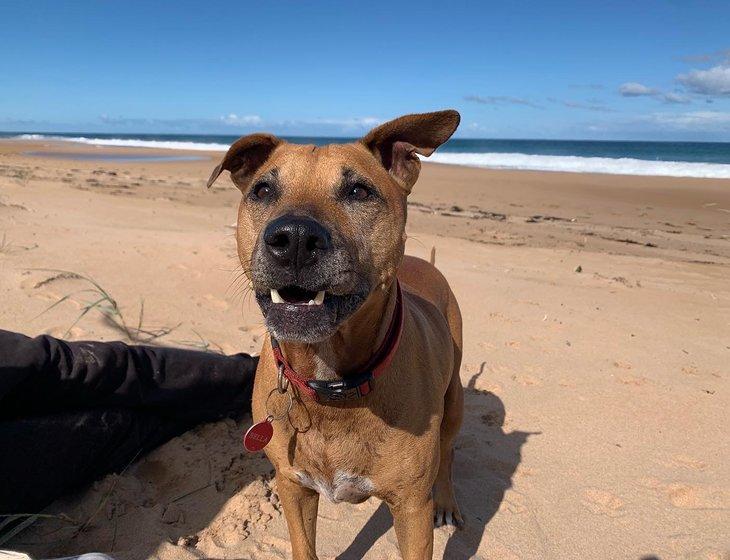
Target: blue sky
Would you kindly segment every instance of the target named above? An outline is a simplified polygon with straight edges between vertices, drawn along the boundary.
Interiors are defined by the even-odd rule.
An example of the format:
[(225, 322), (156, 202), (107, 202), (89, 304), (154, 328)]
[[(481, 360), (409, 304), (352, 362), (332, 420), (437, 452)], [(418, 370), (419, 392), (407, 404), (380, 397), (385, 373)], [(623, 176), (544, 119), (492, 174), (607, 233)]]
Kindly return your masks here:
[(453, 2), (301, 1), (243, 2), (27, 1), (5, 0), (0, 5), (0, 130), (238, 134), (261, 129), (283, 134), (355, 136), (377, 123), (401, 114), (452, 107), (462, 112), (461, 137), (730, 140), (730, 1), (620, 2)]

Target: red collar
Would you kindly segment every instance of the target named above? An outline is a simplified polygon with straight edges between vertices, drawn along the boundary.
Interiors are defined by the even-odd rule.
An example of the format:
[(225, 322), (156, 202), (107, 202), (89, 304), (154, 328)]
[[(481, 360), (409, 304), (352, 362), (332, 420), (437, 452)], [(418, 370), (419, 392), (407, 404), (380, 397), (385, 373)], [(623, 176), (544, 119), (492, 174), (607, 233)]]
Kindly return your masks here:
[(400, 283), (396, 279), (396, 303), (390, 325), (382, 344), (360, 373), (335, 381), (325, 381), (305, 378), (295, 371), (286, 360), (276, 339), (271, 335), (272, 349), (277, 368), (281, 370), (284, 376), (301, 391), (318, 402), (339, 401), (357, 399), (370, 393), (373, 389), (373, 380), (383, 374), (392, 360), (399, 345), (403, 328), (404, 304)]

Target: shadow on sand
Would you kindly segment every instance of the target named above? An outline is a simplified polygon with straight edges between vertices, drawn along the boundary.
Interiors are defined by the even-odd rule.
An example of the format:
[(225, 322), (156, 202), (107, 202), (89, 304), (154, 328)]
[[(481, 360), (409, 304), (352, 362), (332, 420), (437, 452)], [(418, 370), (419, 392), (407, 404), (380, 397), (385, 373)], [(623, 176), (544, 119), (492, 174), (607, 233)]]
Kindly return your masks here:
[[(504, 432), (505, 410), (502, 400), (493, 393), (476, 389), (475, 383), (480, 371), (470, 381), (465, 389), (465, 413), (462, 431), (456, 443), (454, 479), (457, 497), (466, 525), (464, 529), (456, 531), (450, 536), (443, 554), (443, 560), (464, 560), (475, 557), (487, 525), (497, 512), (506, 492), (512, 485), (512, 477), (521, 460), (521, 449), (533, 432)], [(386, 504), (382, 503), (363, 527), (349, 547), (338, 556), (338, 560), (354, 560), (363, 558), (378, 539), (392, 527), (392, 518)], [(479, 453), (470, 453), (470, 448), (481, 448)], [(486, 455), (486, 461), (475, 458)]]
[[(194, 538), (201, 531), (217, 530), (210, 525), (230, 500), (237, 501), (251, 483), (267, 484), (271, 476), (271, 464), (262, 456), (244, 454), (240, 448), (240, 428), (230, 421), (200, 426), (138, 462), (129, 471), (142, 483), (161, 488), (175, 488), (175, 497), (157, 497), (156, 502), (173, 502), (185, 515), (184, 521), (166, 526), (163, 541), (176, 542), (178, 538)], [(530, 433), (504, 430), (505, 410), (501, 399), (492, 393), (475, 389), (476, 374), (465, 390), (465, 409), (464, 424), (456, 445), (454, 477), (457, 497), (467, 527), (454, 532), (448, 539), (442, 558), (450, 560), (475, 558), (486, 526), (499, 509), (506, 491), (512, 486), (512, 477), (521, 460), (521, 451)], [(49, 521), (42, 528), (53, 533), (53, 543), (49, 542), (47, 536), (34, 546), (27, 541), (20, 547), (45, 557), (61, 556), (95, 550), (108, 551), (114, 557), (117, 550), (134, 551), (135, 557), (144, 558), (153, 555), (159, 542), (150, 548), (135, 546), (136, 536), (132, 534), (117, 534), (115, 516), (107, 522), (103, 510), (79, 541)], [(362, 528), (350, 546), (337, 557), (341, 560), (362, 559), (378, 539), (392, 527), (392, 518), (386, 505), (382, 503)], [(220, 480), (209, 481), (206, 468), (192, 469), (203, 478), (199, 481), (190, 479), (190, 464), (207, 463), (209, 455), (234, 458), (220, 473)], [(155, 521), (162, 512), (143, 507), (134, 511), (141, 515), (151, 515), (150, 520)], [(119, 487), (115, 493), (114, 502), (125, 502), (126, 488)], [(245, 510), (239, 508), (241, 518), (246, 516)], [(136, 481), (121, 479), (125, 485)], [(170, 462), (170, 457), (184, 460)], [(154, 530), (155, 522), (148, 529)]]

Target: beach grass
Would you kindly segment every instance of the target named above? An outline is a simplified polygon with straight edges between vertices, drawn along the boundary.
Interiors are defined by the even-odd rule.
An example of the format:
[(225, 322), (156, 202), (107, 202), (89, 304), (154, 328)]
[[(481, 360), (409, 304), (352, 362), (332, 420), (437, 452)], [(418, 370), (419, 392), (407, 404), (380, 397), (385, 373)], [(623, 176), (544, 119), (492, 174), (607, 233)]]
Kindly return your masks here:
[(75, 297), (83, 294), (88, 299), (82, 303), (81, 311), (64, 333), (63, 337), (68, 336), (72, 329), (87, 315), (92, 312), (100, 314), (107, 325), (120, 333), (130, 341), (138, 343), (151, 343), (169, 334), (179, 327), (181, 323), (174, 326), (152, 327), (146, 325), (144, 316), (145, 310), (144, 299), (140, 299), (140, 306), (136, 321), (132, 323), (126, 318), (116, 299), (98, 282), (94, 278), (73, 272), (56, 269), (34, 269), (42, 271), (55, 273), (66, 279), (80, 280), (85, 283), (86, 287), (66, 294), (39, 314), (39, 316)]

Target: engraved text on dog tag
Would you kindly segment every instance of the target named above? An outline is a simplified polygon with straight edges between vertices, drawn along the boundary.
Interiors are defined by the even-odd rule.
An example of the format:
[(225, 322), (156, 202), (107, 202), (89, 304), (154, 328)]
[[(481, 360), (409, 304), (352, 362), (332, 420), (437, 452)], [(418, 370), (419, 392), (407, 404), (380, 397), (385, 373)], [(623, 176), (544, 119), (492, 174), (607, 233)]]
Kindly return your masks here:
[(247, 431), (244, 436), (243, 441), (244, 448), (250, 452), (256, 452), (262, 450), (269, 442), (273, 435), (273, 427), (272, 423), (273, 419), (270, 415), (264, 421), (253, 424)]

